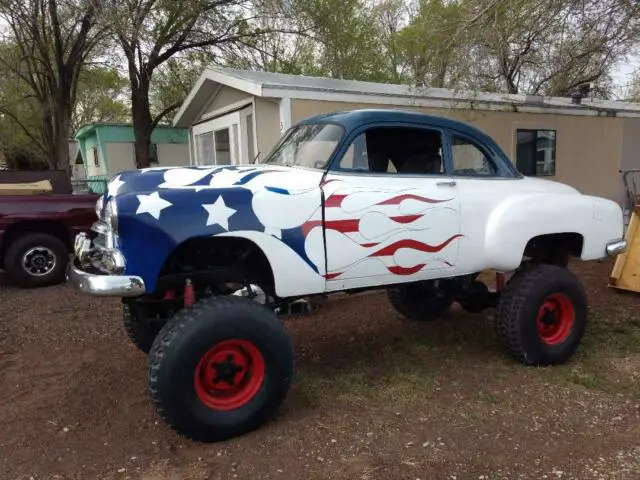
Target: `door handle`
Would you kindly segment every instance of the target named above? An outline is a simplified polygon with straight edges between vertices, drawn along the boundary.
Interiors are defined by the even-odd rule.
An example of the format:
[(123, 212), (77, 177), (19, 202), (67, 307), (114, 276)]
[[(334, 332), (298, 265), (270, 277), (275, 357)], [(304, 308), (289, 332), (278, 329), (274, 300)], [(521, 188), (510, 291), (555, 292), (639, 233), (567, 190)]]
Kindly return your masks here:
[(439, 186), (447, 186), (452, 187), (456, 186), (456, 181), (455, 181), (451, 180), (453, 181), (449, 181), (437, 182), (436, 185)]

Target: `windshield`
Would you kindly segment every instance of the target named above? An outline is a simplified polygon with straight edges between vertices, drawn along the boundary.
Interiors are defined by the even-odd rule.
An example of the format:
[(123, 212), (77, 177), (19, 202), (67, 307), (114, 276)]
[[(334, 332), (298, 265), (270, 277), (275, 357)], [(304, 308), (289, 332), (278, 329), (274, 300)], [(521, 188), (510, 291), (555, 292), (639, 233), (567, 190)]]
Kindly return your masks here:
[(275, 165), (294, 166), (321, 169), (326, 167), (332, 154), (343, 136), (343, 127), (333, 124), (311, 124), (309, 125), (301, 125), (292, 127), (281, 141), (262, 163)]

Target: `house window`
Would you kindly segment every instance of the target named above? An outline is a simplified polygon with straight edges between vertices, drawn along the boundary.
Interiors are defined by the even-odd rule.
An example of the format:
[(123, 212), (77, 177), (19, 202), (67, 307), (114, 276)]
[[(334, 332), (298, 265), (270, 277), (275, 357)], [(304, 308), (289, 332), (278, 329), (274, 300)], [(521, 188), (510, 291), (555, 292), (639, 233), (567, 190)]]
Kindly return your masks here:
[(98, 147), (94, 147), (92, 148), (93, 152), (93, 158), (95, 168), (100, 166), (100, 162), (99, 155)]
[(516, 162), (517, 168), (523, 175), (530, 176), (554, 176), (556, 165), (556, 130), (551, 130), (517, 129), (517, 139)]

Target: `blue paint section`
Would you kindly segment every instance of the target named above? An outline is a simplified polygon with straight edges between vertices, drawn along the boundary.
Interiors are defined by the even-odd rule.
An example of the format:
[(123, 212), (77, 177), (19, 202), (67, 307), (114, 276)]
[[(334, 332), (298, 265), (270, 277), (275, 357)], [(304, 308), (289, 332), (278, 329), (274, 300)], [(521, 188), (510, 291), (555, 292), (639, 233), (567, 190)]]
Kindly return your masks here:
[[(234, 183), (225, 188), (210, 188), (214, 175), (226, 170), (237, 171), (237, 167), (224, 167), (207, 173), (184, 188), (163, 188), (165, 169), (142, 172), (126, 172), (120, 175), (120, 181), (126, 182), (120, 187), (116, 198), (119, 215), (119, 226), (120, 248), (126, 259), (126, 273), (142, 277), (149, 291), (154, 291), (158, 277), (169, 255), (182, 243), (191, 238), (215, 236), (222, 233), (248, 231), (265, 232), (265, 227), (252, 209), (253, 192), (248, 187)], [(302, 227), (281, 231), (281, 241), (294, 251), (318, 274), (318, 268), (307, 256), (304, 249), (305, 239)], [(138, 196), (154, 194), (172, 205), (161, 210), (158, 220), (149, 213), (137, 213), (141, 203)], [(236, 211), (227, 218), (228, 226), (215, 223), (208, 225), (210, 214), (202, 205), (217, 205)], [(288, 190), (278, 187), (265, 186), (265, 190), (284, 195), (289, 195)], [(198, 169), (188, 168), (192, 173)], [(110, 199), (105, 194), (105, 203)], [(207, 188), (195, 190), (198, 186)]]

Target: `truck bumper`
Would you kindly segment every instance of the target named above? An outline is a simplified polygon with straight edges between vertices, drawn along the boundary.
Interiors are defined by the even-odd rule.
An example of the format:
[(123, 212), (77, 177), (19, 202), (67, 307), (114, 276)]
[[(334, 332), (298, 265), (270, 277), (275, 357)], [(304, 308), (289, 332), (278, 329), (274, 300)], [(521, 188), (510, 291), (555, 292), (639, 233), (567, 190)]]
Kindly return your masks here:
[(621, 239), (607, 243), (606, 248), (606, 252), (608, 255), (613, 257), (617, 255), (625, 252), (627, 248), (627, 241), (624, 239)]
[(77, 267), (74, 262), (70, 262), (66, 273), (67, 280), (70, 284), (81, 292), (97, 296), (106, 296), (129, 297), (139, 296), (145, 293), (145, 284), (141, 277), (126, 275), (115, 275), (95, 274), (86, 272)]
[[(112, 247), (106, 247), (100, 243), (95, 242), (84, 232), (77, 234), (74, 244), (74, 257), (69, 263), (66, 274), (67, 281), (75, 288), (84, 293), (99, 296), (132, 297), (143, 295), (146, 291), (142, 277), (124, 274), (124, 259), (119, 251)], [(104, 228), (98, 222), (91, 228), (98, 234), (104, 234)]]

